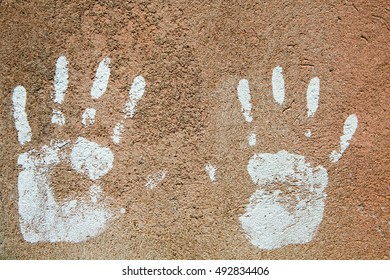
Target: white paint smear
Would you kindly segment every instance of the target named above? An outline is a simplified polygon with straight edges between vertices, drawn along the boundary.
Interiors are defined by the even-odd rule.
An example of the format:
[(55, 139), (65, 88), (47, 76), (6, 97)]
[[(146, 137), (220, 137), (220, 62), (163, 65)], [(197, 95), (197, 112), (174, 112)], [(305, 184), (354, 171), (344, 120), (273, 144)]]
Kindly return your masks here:
[(106, 57), (99, 64), (98, 68), (96, 72), (95, 81), (94, 79), (93, 85), (91, 89), (91, 95), (93, 99), (97, 99), (101, 97), (105, 92), (107, 88), (110, 75), (110, 70), (109, 66), (110, 62), (110, 59)]
[(65, 56), (61, 56), (57, 59), (56, 66), (56, 67), (54, 79), (54, 102), (61, 104), (63, 102), (67, 88), (68, 88), (68, 62)]
[(82, 116), (82, 124), (85, 126), (89, 126), (94, 124), (95, 123), (96, 109), (92, 108), (86, 108)]
[(164, 170), (162, 170), (157, 173), (153, 175), (149, 175), (147, 178), (147, 182), (145, 185), (146, 188), (150, 190), (151, 190), (155, 187), (165, 179), (167, 172)]
[(307, 129), (304, 134), (305, 134), (306, 137), (309, 138), (311, 137), (312, 133), (310, 129)]
[(247, 122), (252, 122), (253, 119), (251, 113), (252, 108), (250, 91), (249, 86), (249, 81), (245, 79), (241, 79), (239, 82), (237, 89), (238, 98), (241, 104), (242, 108), (242, 112)]
[(70, 155), (70, 159), (73, 167), (76, 171), (87, 176), (91, 179), (94, 180), (98, 179), (108, 173), (111, 169), (113, 165), (114, 156), (110, 149), (106, 147), (101, 147), (96, 143), (89, 141), (85, 138), (79, 137), (76, 142), (74, 146)]
[(115, 127), (114, 128), (112, 138), (113, 143), (117, 145), (118, 144), (120, 143), (122, 136), (122, 135), (124, 131), (124, 126), (123, 121), (118, 123), (117, 123)]
[(356, 115), (352, 114), (345, 120), (344, 125), (343, 133), (344, 133), (340, 138), (340, 146), (339, 151), (333, 150), (330, 156), (330, 160), (333, 162), (337, 162), (342, 156), (342, 155), (348, 147), (349, 146), (349, 142), (352, 138), (358, 126), (358, 119)]
[(141, 76), (137, 76), (134, 80), (129, 93), (129, 101), (126, 103), (124, 111), (126, 115), (126, 117), (128, 117), (132, 118), (134, 115), (136, 110), (135, 109), (138, 101), (140, 100), (144, 93), (146, 85), (145, 79)]
[(249, 146), (251, 146), (252, 147), (256, 145), (256, 134), (252, 132), (252, 133), (249, 134), (247, 140), (248, 138), (248, 142)]
[[(18, 204), (20, 227), (24, 239), (29, 242), (81, 242), (97, 235), (104, 231), (106, 227), (116, 216), (113, 211), (109, 210), (103, 200), (102, 191), (98, 185), (92, 185), (89, 194), (79, 199), (58, 200), (54, 198), (50, 176), (53, 168), (61, 162), (69, 163), (69, 157), (70, 141), (57, 141), (48, 146), (44, 146), (38, 151), (34, 150), (21, 154), (18, 159), (18, 164), (22, 165), (22, 170), (19, 174), (18, 183), (19, 200)], [(104, 173), (108, 172), (109, 153), (95, 143), (80, 138), (71, 151), (79, 156), (73, 155), (72, 164), (76, 166), (79, 172), (85, 173), (84, 168), (89, 170), (90, 178), (95, 178)], [(91, 158), (95, 158), (94, 162), (90, 165), (84, 153), (79, 150), (83, 148), (87, 149)], [(96, 157), (96, 153), (105, 155)], [(90, 169), (98, 169), (93, 171)]]
[(272, 85), (273, 95), (275, 102), (281, 105), (283, 104), (285, 95), (285, 84), (284, 80), (282, 67), (278, 66), (274, 68), (272, 76)]
[(320, 79), (317, 77), (313, 77), (315, 78), (312, 78), (309, 84), (307, 91), (307, 113), (308, 117), (310, 117), (314, 116), (314, 115), (317, 110), (319, 105), (320, 89)]
[(324, 191), (328, 183), (328, 177), (326, 169), (321, 166), (313, 167), (305, 161), (305, 157), (282, 150), (275, 154), (264, 153), (254, 155), (250, 160), (247, 167), (248, 172), (254, 184), (259, 187), (251, 197), (245, 213), (240, 218), (241, 225), (253, 244), (260, 248), (269, 250), (278, 248), (290, 244), (303, 244), (312, 240), (319, 225), (323, 218), (326, 195)]
[(14, 111), (14, 116), (15, 126), (18, 133), (18, 140), (21, 145), (23, 145), (31, 140), (32, 133), (30, 128), (25, 110), (27, 95), (25, 88), (21, 86), (14, 87), (12, 99)]
[(216, 174), (217, 168), (211, 164), (209, 163), (208, 162), (205, 166), (205, 169), (209, 177), (211, 182), (214, 182), (216, 179)]
[(60, 110), (54, 109), (53, 108), (51, 122), (52, 124), (56, 124), (60, 126), (63, 126), (65, 123), (65, 117), (63, 113)]

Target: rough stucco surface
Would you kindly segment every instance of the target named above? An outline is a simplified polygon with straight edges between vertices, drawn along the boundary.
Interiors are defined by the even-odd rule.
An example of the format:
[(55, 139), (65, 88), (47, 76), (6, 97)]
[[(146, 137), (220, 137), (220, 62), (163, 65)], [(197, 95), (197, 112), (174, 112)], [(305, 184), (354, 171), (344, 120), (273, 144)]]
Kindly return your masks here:
[[(12, 259), (265, 259), (389, 259), (389, 151), (390, 6), (387, 1), (167, 1), (36, 1), (0, 1), (0, 98), (0, 167), (0, 258)], [(114, 167), (103, 179), (103, 191), (111, 196), (114, 204), (127, 209), (125, 213), (102, 234), (83, 243), (43, 243), (31, 244), (24, 241), (19, 228), (17, 179), (20, 168), (16, 163), (18, 154), (27, 150), (19, 146), (13, 118), (11, 89), (21, 83), (28, 92), (27, 111), (33, 136), (29, 147), (40, 147), (54, 138), (75, 139), (80, 136), (110, 147), (115, 155)], [(302, 245), (290, 245), (274, 250), (262, 250), (253, 246), (243, 233), (238, 219), (244, 212), (248, 199), (256, 189), (246, 171), (248, 159), (256, 152), (276, 153), (280, 149), (303, 155), (315, 165), (322, 164), (328, 169), (329, 179), (324, 217), (313, 241)], [(50, 125), (55, 61), (61, 54), (69, 59), (70, 84), (62, 109), (68, 122), (62, 128)], [(135, 117), (125, 121), (125, 132), (122, 143), (116, 147), (110, 140), (112, 130), (120, 117), (132, 80), (141, 74), (147, 82), (146, 93), (139, 103)], [(80, 196), (88, 190), (89, 181), (59, 165), (53, 182), (55, 195), (59, 197)], [(353, 112), (359, 117), (359, 127), (342, 159), (334, 165), (329, 162), (329, 153), (338, 147), (344, 120)], [(107, 92), (100, 100), (92, 100), (89, 94), (97, 65), (106, 55), (111, 58), (111, 76)], [(251, 87), (253, 123), (247, 124), (242, 117), (236, 91), (238, 81), (243, 78), (248, 79)], [(313, 118), (306, 118), (306, 87), (313, 76), (321, 78), (320, 107)], [(271, 78), (273, 67), (283, 66), (287, 95), (282, 107), (276, 106), (272, 98)], [(81, 125), (81, 114), (92, 104), (97, 110), (96, 125), (85, 128)], [(146, 189), (147, 176), (167, 169), (167, 178), (151, 191)], [(203, 168), (208, 161), (218, 166), (217, 182), (211, 183)], [(247, 146), (246, 137), (252, 131), (257, 132), (257, 146)], [(308, 127), (314, 135), (308, 139), (303, 135)]]

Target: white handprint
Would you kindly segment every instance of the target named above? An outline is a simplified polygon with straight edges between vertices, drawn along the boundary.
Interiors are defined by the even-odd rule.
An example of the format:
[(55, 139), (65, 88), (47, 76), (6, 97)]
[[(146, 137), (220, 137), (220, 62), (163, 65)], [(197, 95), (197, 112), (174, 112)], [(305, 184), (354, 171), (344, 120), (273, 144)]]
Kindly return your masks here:
[[(239, 218), (243, 229), (254, 245), (263, 249), (275, 249), (290, 244), (303, 244), (312, 240), (323, 218), (326, 195), (325, 190), (328, 184), (328, 172), (322, 165), (314, 167), (306, 161), (304, 156), (282, 150), (275, 153), (257, 153), (252, 156), (247, 165), (247, 171), (253, 183), (259, 187), (251, 196), (245, 213)], [(340, 147), (338, 151), (331, 152), (330, 157), (331, 162), (335, 163), (340, 159), (347, 148), (358, 126), (358, 120), (356, 115), (352, 114), (344, 121), (344, 135), (340, 137)], [(247, 123), (253, 122), (250, 88), (248, 80), (242, 78), (239, 82), (237, 89), (238, 97), (242, 107), (242, 112)], [(320, 79), (316, 77), (310, 81), (307, 91), (307, 117), (313, 117), (318, 108), (320, 93)], [(279, 105), (283, 105), (285, 94), (285, 86), (281, 67), (277, 67), (273, 70), (272, 81), (274, 101)], [(215, 181), (217, 168), (208, 163), (206, 169), (211, 181)], [(256, 136), (255, 132), (250, 132), (247, 138), (249, 146), (256, 146)], [(305, 132), (306, 137), (311, 137), (311, 130)]]
[[(79, 136), (75, 141), (56, 139), (38, 149), (33, 149), (19, 155), (18, 162), (22, 169), (18, 177), (18, 187), (19, 197), (18, 206), (21, 232), (25, 240), (29, 242), (80, 242), (97, 235), (104, 231), (108, 225), (118, 217), (126, 209), (115, 209), (108, 205), (111, 198), (104, 196), (99, 180), (113, 168), (114, 156), (110, 148), (102, 146)], [(87, 177), (92, 181), (89, 192), (81, 198), (56, 199), (53, 194), (52, 179), (53, 168), (60, 163), (69, 164), (74, 171)], [(25, 110), (27, 95), (25, 88), (18, 85), (13, 91), (13, 99), (15, 126), (18, 132), (19, 143), (23, 146), (31, 141), (32, 134)], [(68, 85), (68, 60), (62, 56), (57, 59), (54, 81), (54, 92), (53, 101), (60, 106), (64, 100)], [(110, 74), (109, 59), (105, 58), (98, 67), (91, 91), (91, 98), (98, 99), (106, 92)], [(134, 81), (130, 91), (129, 101), (124, 108), (125, 118), (134, 116), (136, 103), (142, 96), (146, 86), (144, 78), (138, 75)], [(82, 122), (85, 126), (94, 124), (96, 112), (95, 108), (87, 108), (82, 116)], [(63, 126), (66, 118), (59, 108), (54, 108), (51, 121), (55, 125)], [(114, 144), (118, 144), (124, 127), (122, 120), (122, 131), (114, 130), (113, 139)]]

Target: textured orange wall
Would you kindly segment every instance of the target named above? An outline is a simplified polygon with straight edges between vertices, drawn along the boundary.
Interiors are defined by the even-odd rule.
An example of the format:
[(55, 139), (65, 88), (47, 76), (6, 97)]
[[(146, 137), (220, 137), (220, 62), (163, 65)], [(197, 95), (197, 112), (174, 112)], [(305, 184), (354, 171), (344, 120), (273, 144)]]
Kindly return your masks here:
[[(30, 3), (0, 0), (0, 94), (0, 134), (1, 197), (0, 257), (10, 259), (114, 258), (126, 259), (389, 259), (389, 88), (390, 72), (389, 63), (390, 7), (388, 1), (175, 1), (35, 1)], [(29, 243), (24, 241), (19, 228), (17, 177), (21, 169), (17, 164), (18, 155), (32, 148), (38, 148), (52, 139), (75, 139), (80, 135), (110, 148), (115, 156), (113, 169), (102, 179), (103, 191), (111, 197), (113, 206), (126, 209), (126, 213), (122, 215), (100, 235), (80, 243)], [(281, 150), (304, 155), (315, 166), (321, 164), (327, 168), (329, 177), (324, 216), (313, 240), (307, 244), (285, 246), (275, 250), (262, 250), (252, 245), (242, 230), (239, 220), (251, 195), (256, 189), (246, 171), (248, 160), (255, 153), (275, 153)], [(69, 87), (62, 109), (67, 121), (64, 127), (51, 126), (53, 82), (56, 59), (64, 54), (69, 60)], [(141, 74), (147, 82), (145, 93), (138, 104), (135, 118), (125, 120), (125, 131), (121, 145), (113, 145), (110, 138), (115, 124), (122, 118), (121, 114), (132, 80)], [(88, 192), (89, 180), (72, 172), (68, 166), (58, 165), (53, 172), (53, 189), (56, 199), (79, 197)], [(24, 85), (28, 95), (26, 109), (33, 134), (32, 140), (25, 148), (19, 145), (13, 117), (12, 90), (18, 85)], [(107, 91), (100, 100), (92, 100), (89, 93), (98, 63), (107, 55), (111, 60), (111, 75)], [(329, 161), (329, 153), (338, 147), (344, 121), (351, 113), (358, 116), (359, 126), (341, 160), (334, 164)], [(244, 78), (249, 81), (252, 95), (253, 123), (247, 124), (242, 116), (237, 95), (237, 83)], [(309, 80), (315, 76), (321, 79), (320, 107), (313, 118), (306, 118), (306, 91)], [(273, 68), (279, 65), (283, 67), (286, 90), (285, 103), (277, 107), (272, 97), (271, 78)], [(85, 108), (92, 106), (97, 110), (96, 125), (85, 128), (80, 121)], [(167, 177), (151, 191), (145, 188), (148, 175), (167, 170)], [(217, 180), (212, 184), (203, 168), (208, 161), (218, 166)], [(246, 137), (253, 130), (257, 135), (257, 146), (248, 147)], [(309, 127), (314, 135), (308, 139), (303, 134)]]

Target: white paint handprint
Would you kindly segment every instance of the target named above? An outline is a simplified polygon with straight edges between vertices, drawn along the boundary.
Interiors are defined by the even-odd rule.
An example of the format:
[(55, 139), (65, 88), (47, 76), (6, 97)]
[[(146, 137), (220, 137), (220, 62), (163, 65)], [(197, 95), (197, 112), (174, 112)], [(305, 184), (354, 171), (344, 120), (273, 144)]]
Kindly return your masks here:
[[(19, 197), (18, 206), (21, 232), (25, 240), (29, 242), (81, 242), (97, 235), (104, 231), (108, 225), (120, 215), (124, 213), (126, 209), (113, 209), (107, 202), (111, 199), (103, 195), (99, 180), (113, 168), (114, 156), (109, 147), (104, 147), (79, 136), (75, 141), (56, 139), (38, 149), (33, 149), (19, 155), (18, 162), (22, 169), (18, 177), (18, 189)], [(74, 171), (87, 177), (93, 182), (90, 187), (89, 193), (81, 198), (56, 199), (53, 194), (52, 177), (54, 167), (61, 163), (69, 164)], [(19, 143), (23, 146), (31, 141), (32, 133), (25, 110), (27, 95), (25, 88), (18, 85), (13, 91), (13, 99), (15, 126), (18, 132)], [(60, 105), (64, 100), (68, 85), (68, 60), (62, 56), (57, 59), (54, 81), (54, 90), (53, 101)], [(110, 59), (106, 58), (99, 64), (91, 91), (91, 98), (98, 99), (106, 92), (110, 74)], [(125, 118), (134, 116), (136, 103), (142, 96), (146, 86), (144, 78), (138, 75), (134, 81), (130, 91), (129, 101), (124, 108)], [(94, 125), (96, 113), (95, 108), (87, 108), (82, 116), (83, 126)], [(65, 117), (59, 108), (54, 108), (52, 116), (52, 124), (61, 126), (65, 124)], [(112, 137), (114, 144), (119, 144), (123, 127), (123, 121), (119, 123), (122, 127), (121, 132), (115, 129)]]
[[(251, 196), (245, 212), (239, 219), (242, 227), (252, 244), (260, 248), (269, 250), (278, 248), (290, 244), (302, 244), (311, 241), (314, 237), (317, 229), (322, 221), (325, 204), (326, 194), (325, 190), (328, 184), (328, 174), (326, 169), (320, 165), (315, 167), (306, 161), (304, 156), (281, 150), (276, 153), (256, 153), (248, 160), (247, 171), (251, 180), (258, 188)], [(344, 135), (340, 137), (340, 150), (331, 152), (330, 157), (331, 162), (335, 163), (340, 159), (347, 148), (358, 126), (357, 116), (352, 114), (344, 122)], [(242, 107), (242, 113), (247, 123), (253, 122), (250, 88), (248, 80), (242, 78), (239, 82), (237, 89), (238, 98)], [(320, 79), (316, 77), (310, 81), (307, 91), (307, 117), (313, 117), (318, 108), (320, 93)], [(272, 82), (274, 102), (279, 105), (283, 105), (285, 94), (285, 85), (281, 66), (273, 69)], [(208, 163), (206, 169), (212, 182), (215, 181), (216, 168)], [(256, 136), (255, 132), (250, 132), (247, 138), (249, 146), (252, 147), (256, 145)], [(306, 130), (305, 137), (311, 137), (311, 130)]]

